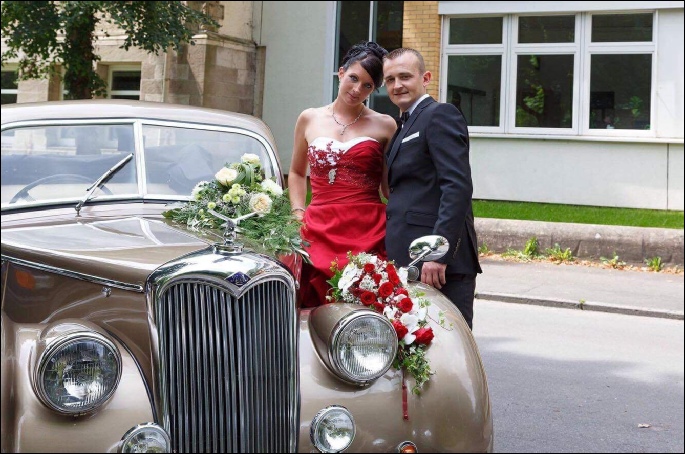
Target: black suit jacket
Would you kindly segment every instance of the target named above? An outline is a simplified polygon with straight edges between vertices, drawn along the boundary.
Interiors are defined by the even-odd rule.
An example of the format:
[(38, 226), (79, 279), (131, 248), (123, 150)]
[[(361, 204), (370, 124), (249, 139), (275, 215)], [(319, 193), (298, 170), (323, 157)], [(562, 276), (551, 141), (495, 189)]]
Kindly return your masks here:
[(469, 138), (466, 122), (459, 110), (453, 104), (439, 103), (430, 97), (423, 100), (415, 109), (401, 130), (394, 135), (387, 157), (390, 194), (387, 209), (387, 223), (386, 246), (389, 258), (402, 267), (409, 263), (408, 248), (412, 241), (421, 236), (433, 234), (442, 235), (448, 239), (450, 246), (448, 253), (437, 261), (448, 265), (446, 274), (474, 274), (482, 272), (478, 261), (477, 242), (472, 209), (472, 183), (469, 159)]

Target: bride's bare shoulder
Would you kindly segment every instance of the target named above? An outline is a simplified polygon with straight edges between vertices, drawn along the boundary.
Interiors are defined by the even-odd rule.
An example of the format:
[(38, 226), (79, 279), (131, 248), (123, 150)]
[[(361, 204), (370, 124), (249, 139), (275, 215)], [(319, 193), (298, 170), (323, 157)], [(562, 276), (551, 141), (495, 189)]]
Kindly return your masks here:
[(321, 107), (314, 107), (306, 109), (300, 113), (300, 117), (308, 119), (316, 118), (321, 116), (325, 116), (329, 110), (329, 106), (323, 106)]
[(372, 120), (378, 124), (385, 132), (391, 136), (393, 135), (397, 127), (397, 124), (394, 118), (389, 115), (378, 112), (371, 110)]

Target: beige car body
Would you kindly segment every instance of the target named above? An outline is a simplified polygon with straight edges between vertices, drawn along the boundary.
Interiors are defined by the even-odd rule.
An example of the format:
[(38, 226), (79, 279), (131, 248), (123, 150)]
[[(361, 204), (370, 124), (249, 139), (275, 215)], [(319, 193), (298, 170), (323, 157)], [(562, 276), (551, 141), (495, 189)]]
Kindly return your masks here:
[[(410, 394), (407, 399), (408, 420), (403, 419), (402, 372), (392, 368), (368, 386), (350, 385), (336, 376), (319, 356), (326, 348), (330, 326), (349, 311), (366, 310), (361, 306), (338, 305), (306, 311), (294, 308), (296, 279), (278, 260), (249, 252), (226, 254), (215, 248), (212, 239), (165, 220), (161, 215), (168, 200), (133, 201), (112, 199), (104, 201), (94, 200), (85, 204), (78, 218), (71, 204), (4, 206), (2, 213), (2, 329), (0, 449), (4, 452), (118, 452), (123, 435), (136, 425), (148, 422), (163, 424), (163, 393), (160, 383), (160, 342), (155, 309), (158, 288), (176, 269), (192, 266), (196, 277), (207, 263), (207, 279), (214, 284), (238, 271), (250, 274), (253, 280), (274, 275), (287, 291), (285, 307), (292, 312), (292, 355), (284, 360), (291, 373), (291, 427), (269, 427), (268, 423), (250, 430), (288, 431), (288, 451), (317, 452), (310, 438), (310, 425), (317, 412), (331, 405), (345, 406), (354, 417), (357, 433), (347, 452), (394, 452), (403, 441), (415, 442), (420, 452), (492, 452), (493, 430), (487, 380), (473, 336), (454, 306), (433, 289), (420, 285), (431, 301), (429, 316), (437, 321), (443, 311), (445, 324), (435, 327), (435, 339), (427, 354), (435, 373), (420, 396)], [(94, 412), (81, 416), (64, 416), (45, 406), (36, 394), (35, 373), (40, 355), (50, 341), (74, 329), (87, 329), (107, 337), (118, 347), (122, 360), (122, 376), (113, 397)], [(278, 181), (283, 182), (272, 137), (264, 122), (248, 116), (212, 110), (152, 103), (87, 101), (2, 107), (2, 131), (50, 122), (96, 119), (145, 120), (241, 129), (261, 138), (270, 154)], [(198, 384), (198, 396), (213, 396), (208, 388)], [(268, 319), (260, 329), (267, 331), (272, 328)], [(267, 450), (259, 444), (249, 450)], [(204, 446), (201, 450), (212, 451), (216, 446)], [(228, 293), (243, 291), (227, 287)]]

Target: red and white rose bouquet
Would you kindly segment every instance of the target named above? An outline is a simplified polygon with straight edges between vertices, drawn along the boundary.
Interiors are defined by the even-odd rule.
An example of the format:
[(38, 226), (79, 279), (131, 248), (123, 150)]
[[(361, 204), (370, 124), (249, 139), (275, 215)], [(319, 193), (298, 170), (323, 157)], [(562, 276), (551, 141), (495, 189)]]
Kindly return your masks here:
[(394, 362), (394, 367), (404, 369), (415, 378), (416, 384), (412, 391), (418, 395), (432, 373), (425, 352), (433, 339), (434, 333), (427, 320), (427, 308), (431, 303), (420, 293), (410, 294), (406, 287), (407, 279), (406, 270), (396, 268), (392, 262), (383, 260), (373, 254), (361, 253), (354, 255), (348, 253), (349, 262), (342, 270), (335, 261), (332, 265), (333, 277), (328, 281), (332, 286), (330, 301), (360, 304), (385, 315), (391, 322), (397, 334), (399, 342), (398, 352)]

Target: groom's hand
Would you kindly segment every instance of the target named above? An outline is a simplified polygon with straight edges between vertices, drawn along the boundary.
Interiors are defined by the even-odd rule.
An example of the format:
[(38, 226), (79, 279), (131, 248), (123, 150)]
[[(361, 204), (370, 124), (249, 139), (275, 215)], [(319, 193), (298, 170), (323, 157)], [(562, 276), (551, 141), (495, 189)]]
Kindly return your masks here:
[(421, 281), (426, 284), (430, 285), (440, 290), (442, 286), (446, 284), (445, 272), (447, 265), (436, 262), (425, 262), (422, 267)]

